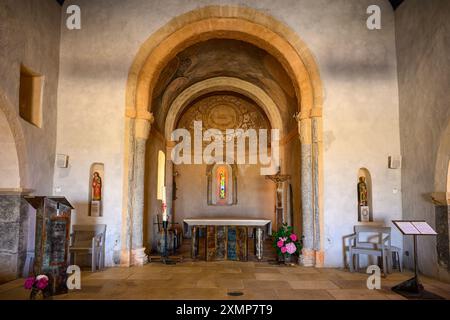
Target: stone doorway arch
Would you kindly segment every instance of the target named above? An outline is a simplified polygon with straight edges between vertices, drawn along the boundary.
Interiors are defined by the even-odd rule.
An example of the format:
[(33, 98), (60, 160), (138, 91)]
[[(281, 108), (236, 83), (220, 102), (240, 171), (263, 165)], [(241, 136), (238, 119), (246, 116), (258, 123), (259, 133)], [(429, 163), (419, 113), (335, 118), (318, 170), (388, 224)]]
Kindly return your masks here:
[(290, 77), (294, 87), (298, 103), (298, 113), (297, 118), (301, 143), (301, 175), (303, 230), (304, 239), (303, 262), (305, 266), (321, 266), (323, 262), (323, 243), (321, 235), (323, 233), (322, 176), (322, 87), (317, 66), (311, 53), (294, 31), (266, 14), (251, 8), (235, 6), (208, 6), (184, 14), (173, 19), (147, 39), (138, 52), (130, 69), (126, 91), (124, 179), (123, 191), (122, 244), (121, 265), (142, 265), (145, 261), (143, 242), (144, 179), (144, 167), (146, 142), (153, 119), (151, 102), (154, 87), (164, 66), (180, 51), (198, 42), (214, 38), (223, 39), (234, 39), (250, 43), (268, 52), (280, 62)]
[(8, 166), (8, 175), (11, 175), (12, 182), (14, 181), (13, 185), (6, 186), (7, 188), (20, 189), (18, 190), (25, 189), (28, 185), (28, 175), (26, 163), (26, 149), (24, 136), (18, 115), (13, 105), (0, 88), (0, 115), (2, 124), (1, 125), (5, 131), (1, 133), (2, 137), (2, 143), (7, 141), (10, 146), (6, 151), (7, 157), (2, 158), (8, 162), (6, 163), (2, 163), (2, 166)]

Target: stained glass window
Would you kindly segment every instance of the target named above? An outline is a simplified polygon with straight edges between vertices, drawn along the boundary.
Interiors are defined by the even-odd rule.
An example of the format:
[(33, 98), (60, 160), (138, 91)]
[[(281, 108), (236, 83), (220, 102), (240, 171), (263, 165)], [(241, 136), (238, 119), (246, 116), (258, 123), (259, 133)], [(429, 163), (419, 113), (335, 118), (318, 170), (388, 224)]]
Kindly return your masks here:
[(221, 167), (219, 170), (219, 198), (221, 199), (225, 199), (226, 197), (226, 181), (225, 168)]

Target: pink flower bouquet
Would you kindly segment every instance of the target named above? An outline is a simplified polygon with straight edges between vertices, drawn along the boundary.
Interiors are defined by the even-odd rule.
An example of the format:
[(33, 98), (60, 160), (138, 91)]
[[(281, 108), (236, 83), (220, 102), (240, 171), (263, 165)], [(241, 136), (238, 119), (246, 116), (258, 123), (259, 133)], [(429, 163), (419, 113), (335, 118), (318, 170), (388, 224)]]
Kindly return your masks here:
[(46, 275), (38, 275), (37, 277), (31, 276), (26, 279), (24, 284), (24, 288), (28, 290), (31, 290), (30, 297), (33, 300), (40, 295), (40, 296), (44, 297), (48, 294), (44, 290), (48, 287), (49, 279)]
[(293, 228), (287, 224), (283, 224), (278, 231), (272, 234), (273, 240), (273, 246), (276, 250), (279, 257), (287, 258), (293, 255), (299, 256), (301, 253), (302, 246), (297, 235), (293, 232)]

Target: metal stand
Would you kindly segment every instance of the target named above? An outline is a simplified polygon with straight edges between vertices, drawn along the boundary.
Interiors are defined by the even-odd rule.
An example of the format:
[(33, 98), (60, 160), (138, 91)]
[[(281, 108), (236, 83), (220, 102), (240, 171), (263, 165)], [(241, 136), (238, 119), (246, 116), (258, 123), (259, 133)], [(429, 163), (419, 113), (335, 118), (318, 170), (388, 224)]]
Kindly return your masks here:
[(417, 264), (417, 235), (413, 235), (414, 251), (414, 277), (401, 283), (397, 285), (392, 288), (393, 291), (407, 297), (413, 298), (417, 298), (421, 297), (424, 291), (424, 287), (420, 282), (418, 277)]
[[(149, 262), (158, 261), (168, 265), (176, 264), (175, 260), (179, 260), (179, 262), (183, 262), (183, 256), (171, 256), (169, 255), (168, 244), (168, 227), (169, 223), (168, 221), (164, 221), (163, 220), (162, 225), (164, 232), (164, 246), (162, 252), (159, 256), (149, 256)], [(174, 251), (176, 250), (174, 247)]]
[(165, 264), (176, 264), (176, 262), (170, 259), (168, 255), (168, 221), (163, 221), (162, 223), (164, 231), (164, 249), (162, 254), (161, 261)]

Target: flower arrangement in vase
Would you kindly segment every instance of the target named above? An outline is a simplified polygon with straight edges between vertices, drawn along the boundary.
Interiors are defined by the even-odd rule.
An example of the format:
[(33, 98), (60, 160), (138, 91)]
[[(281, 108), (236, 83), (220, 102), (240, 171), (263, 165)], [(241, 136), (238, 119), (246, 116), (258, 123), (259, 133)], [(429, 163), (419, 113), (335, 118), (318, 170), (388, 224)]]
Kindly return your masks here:
[(48, 287), (49, 279), (46, 275), (39, 275), (35, 277), (33, 276), (29, 277), (25, 280), (24, 287), (25, 289), (30, 290), (31, 290), (30, 295), (30, 300), (41, 300), (47, 298), (49, 294), (48, 293), (46, 289)]
[(273, 246), (276, 250), (280, 261), (284, 261), (286, 263), (290, 262), (292, 256), (299, 256), (301, 253), (302, 245), (300, 240), (297, 235), (293, 231), (293, 227), (288, 225), (284, 223), (277, 231), (272, 234), (273, 240)]

